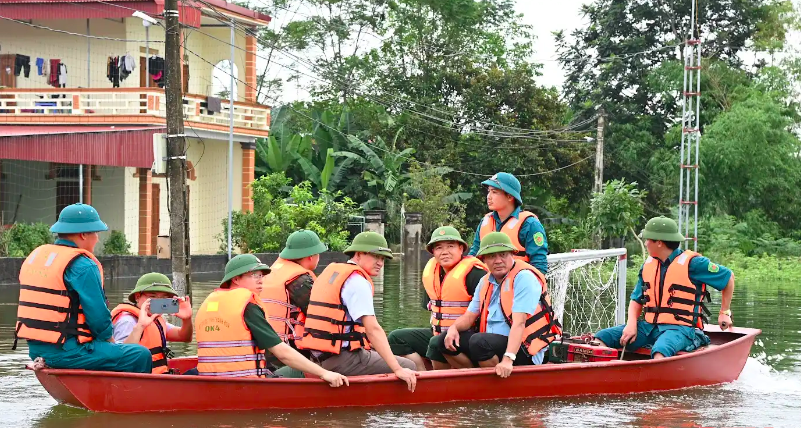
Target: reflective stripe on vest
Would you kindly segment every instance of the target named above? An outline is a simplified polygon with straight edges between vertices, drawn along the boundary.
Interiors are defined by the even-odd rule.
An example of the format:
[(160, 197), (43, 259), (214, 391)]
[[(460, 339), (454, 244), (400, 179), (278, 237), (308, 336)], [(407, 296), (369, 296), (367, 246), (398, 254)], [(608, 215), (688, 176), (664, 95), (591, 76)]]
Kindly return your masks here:
[(286, 288), (290, 283), (302, 275), (307, 274), (314, 280), (316, 276), (313, 271), (304, 268), (295, 262), (279, 258), (271, 265), (271, 272), (265, 277), (263, 290), (260, 295), (262, 305), (265, 309), (268, 321), (280, 338), (286, 342), (290, 339), (299, 340), (300, 335), (295, 326), (300, 324), (298, 317), (301, 313), (301, 309), (290, 303), (289, 294)]
[(521, 243), (519, 238), (520, 230), (526, 219), (532, 217), (538, 220), (538, 218), (535, 214), (528, 211), (520, 211), (518, 218), (510, 216), (503, 224), (500, 230), (498, 230), (493, 212), (486, 214), (483, 219), (479, 231), (479, 238), (482, 239), (489, 233), (499, 231), (503, 233), (509, 237), (513, 246), (518, 250), (515, 255), (515, 259), (527, 262), (529, 261), (525, 246)]
[(438, 335), (444, 331), (450, 326), (464, 313), (473, 297), (467, 292), (466, 277), (475, 266), (485, 271), (487, 267), (478, 259), (471, 256), (466, 256), (446, 274), (442, 282), (440, 284), (440, 273), (442, 268), (434, 258), (430, 259), (423, 272), (422, 280), (424, 288), (430, 300), (430, 309), (432, 313), (430, 321), (434, 335)]
[(708, 322), (709, 311), (703, 301), (711, 302), (711, 297), (704, 283), (697, 287), (689, 278), (689, 267), (691, 259), (701, 255), (693, 251), (685, 250), (671, 262), (667, 269), (665, 278), (661, 278), (661, 268), (662, 262), (655, 258), (649, 257), (644, 264), (642, 273), (643, 287), (644, 319), (648, 322), (654, 324), (668, 324), (695, 327), (703, 329), (704, 324)]
[[(144, 330), (138, 343), (151, 351), (152, 359), (152, 373), (157, 374), (167, 373), (169, 371), (168, 362), (168, 356), (171, 354), (166, 341), (166, 322), (160, 314), (150, 325), (148, 325)], [(111, 312), (112, 323), (116, 324), (120, 316), (124, 313), (128, 313), (138, 320), (140, 313), (140, 308), (130, 303), (122, 303), (114, 308)]]
[(85, 343), (93, 340), (93, 333), (89, 330), (77, 293), (69, 291), (64, 281), (64, 275), (67, 268), (76, 257), (84, 256), (92, 260), (98, 268), (101, 280), (101, 289), (103, 285), (103, 270), (101, 264), (92, 253), (81, 249), (60, 245), (47, 244), (36, 248), (23, 263), (19, 274), (20, 292), (14, 343), (12, 349), (16, 349), (16, 343), (19, 338), (61, 345), (71, 336), (77, 336), (79, 343)]
[[(371, 289), (374, 293), (374, 287), (370, 276), (357, 265), (348, 263), (333, 263), (328, 265), (321, 275), (316, 279), (312, 290), (308, 309), (302, 331), (302, 338), (295, 342), (298, 349), (306, 349), (335, 354), (339, 354), (342, 349), (342, 342), (350, 342), (346, 350), (355, 350), (360, 348), (371, 349), (363, 325), (357, 322), (347, 321), (347, 310), (341, 299), (341, 289), (348, 278), (353, 274), (361, 275), (370, 283)], [(346, 331), (346, 327), (350, 327), (350, 331)]]
[[(529, 356), (533, 356), (554, 340), (556, 336), (562, 333), (561, 325), (555, 317), (547, 287), (547, 281), (544, 275), (533, 266), (521, 261), (516, 261), (513, 267), (508, 274), (501, 285), (500, 298), (501, 310), (508, 325), (512, 327), (512, 310), (514, 299), (514, 280), (521, 271), (528, 270), (533, 272), (541, 286), (541, 296), (534, 313), (526, 319), (521, 347)], [(486, 332), (487, 322), (491, 297), (495, 287), (489, 280), (489, 275), (483, 278), (481, 283), (480, 308), (480, 332)]]
[(271, 376), (272, 372), (267, 369), (263, 350), (259, 350), (244, 320), (244, 312), (249, 303), (259, 305), (257, 297), (253, 292), (244, 288), (217, 289), (208, 296), (197, 313), (195, 321), (195, 332), (198, 344), (198, 370), (200, 375), (208, 376), (255, 377)]

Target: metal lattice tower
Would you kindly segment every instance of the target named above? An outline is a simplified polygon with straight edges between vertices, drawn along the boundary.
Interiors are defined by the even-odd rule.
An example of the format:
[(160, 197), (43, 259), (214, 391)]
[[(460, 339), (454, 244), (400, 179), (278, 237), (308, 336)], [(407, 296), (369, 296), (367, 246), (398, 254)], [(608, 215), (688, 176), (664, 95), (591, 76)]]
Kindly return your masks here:
[(691, 18), (689, 38), (683, 48), (684, 67), (682, 115), (682, 127), (680, 159), (679, 217), (678, 222), (679, 229), (685, 235), (685, 241), (682, 247), (686, 249), (690, 247), (689, 242), (693, 241), (693, 250), (697, 251), (698, 243), (697, 233), (698, 225), (699, 154), (700, 136), (700, 90), (701, 68), (701, 50), (700, 29), (697, 24), (697, 9), (698, 5), (697, 0), (692, 0)]

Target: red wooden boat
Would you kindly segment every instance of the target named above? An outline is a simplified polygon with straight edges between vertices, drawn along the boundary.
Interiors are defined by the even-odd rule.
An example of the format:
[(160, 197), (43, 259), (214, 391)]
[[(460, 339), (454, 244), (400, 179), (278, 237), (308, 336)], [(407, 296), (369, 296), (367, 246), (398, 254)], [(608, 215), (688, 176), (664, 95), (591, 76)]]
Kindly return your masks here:
[[(558, 364), (515, 368), (512, 376), (506, 379), (497, 378), (493, 369), (448, 370), (420, 373), (416, 391), (412, 393), (393, 375), (379, 375), (350, 377), (350, 386), (334, 390), (319, 379), (227, 379), (190, 376), (137, 374), (76, 370), (43, 369), (35, 371), (37, 378), (52, 397), (61, 403), (99, 412), (132, 413), (140, 412), (328, 408), (351, 406), (379, 406), (424, 404), (446, 402), (534, 398), (593, 394), (618, 394), (668, 390), (732, 382), (741, 373), (755, 339), (762, 332), (757, 329), (737, 328), (723, 332), (716, 326), (708, 326), (706, 331), (713, 343), (696, 351), (661, 360), (653, 360), (641, 353), (626, 353), (624, 361)], [(171, 361), (171, 366), (183, 371), (195, 366), (197, 358), (179, 358)]]

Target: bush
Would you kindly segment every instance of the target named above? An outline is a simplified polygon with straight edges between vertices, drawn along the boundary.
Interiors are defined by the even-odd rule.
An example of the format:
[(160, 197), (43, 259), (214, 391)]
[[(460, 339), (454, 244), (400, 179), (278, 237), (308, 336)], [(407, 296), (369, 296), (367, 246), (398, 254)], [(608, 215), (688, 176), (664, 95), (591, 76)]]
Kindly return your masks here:
[(104, 241), (103, 254), (108, 255), (130, 255), (131, 244), (126, 238), (124, 233), (122, 231), (112, 230), (108, 238)]
[(754, 256), (775, 255), (780, 257), (793, 256), (797, 257), (801, 256), (801, 242), (795, 240), (792, 235), (783, 234), (778, 224), (769, 220), (762, 210), (754, 210), (747, 213), (743, 219), (739, 220), (732, 216), (716, 216), (703, 218), (699, 225), (699, 248), (706, 254), (711, 254), (715, 256), (725, 256), (737, 253), (747, 256)]
[(465, 226), (465, 204), (460, 202), (469, 198), (472, 194), (455, 192), (451, 187), (450, 182), (441, 175), (425, 170), (417, 164), (413, 164), (410, 170), (410, 187), (415, 190), (416, 197), (407, 201), (405, 207), (406, 212), (422, 213), (422, 239), (427, 242), (434, 230), (438, 227), (447, 225), (452, 226), (459, 230), (465, 239), (472, 230)]
[(46, 244), (54, 243), (53, 234), (49, 232), (50, 225), (39, 222), (30, 224), (26, 223), (15, 223), (11, 228), (0, 231), (0, 256), (7, 257), (27, 257), (36, 247)]
[[(232, 245), (239, 248), (242, 253), (267, 252), (277, 252), (283, 247), (289, 234), (300, 229), (313, 230), (328, 247), (332, 251), (342, 251), (347, 247), (349, 236), (347, 229), (348, 219), (357, 212), (357, 205), (347, 197), (337, 200), (342, 195), (322, 191), (318, 197), (313, 196), (310, 182), (305, 181), (293, 187), (289, 187), (290, 180), (282, 173), (275, 173), (261, 177), (252, 183), (254, 207), (252, 212), (234, 212), (232, 218)], [(224, 231), (218, 238), (221, 243), (220, 250), (227, 251), (227, 218), (222, 220)]]

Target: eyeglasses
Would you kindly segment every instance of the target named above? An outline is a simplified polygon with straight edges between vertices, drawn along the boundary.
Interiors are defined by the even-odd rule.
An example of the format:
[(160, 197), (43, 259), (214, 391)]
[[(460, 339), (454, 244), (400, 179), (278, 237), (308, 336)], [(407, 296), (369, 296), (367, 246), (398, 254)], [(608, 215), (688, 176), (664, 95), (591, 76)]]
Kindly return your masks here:
[(264, 274), (260, 271), (256, 272), (254, 272), (250, 273), (250, 276), (256, 280), (262, 279), (264, 276)]

